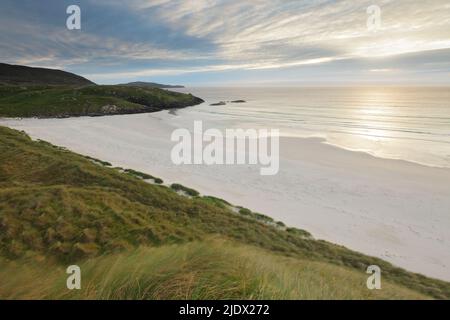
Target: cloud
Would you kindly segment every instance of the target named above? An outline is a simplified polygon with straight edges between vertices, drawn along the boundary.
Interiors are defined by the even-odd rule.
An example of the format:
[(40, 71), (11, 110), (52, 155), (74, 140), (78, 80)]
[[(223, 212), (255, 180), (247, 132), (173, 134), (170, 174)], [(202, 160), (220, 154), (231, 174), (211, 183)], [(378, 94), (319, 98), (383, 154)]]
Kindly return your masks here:
[[(382, 64), (391, 57), (401, 57), (411, 54), (430, 56), (426, 53), (450, 49), (450, 6), (447, 0), (435, 0), (426, 2), (403, 0), (377, 0), (381, 10), (381, 23), (379, 31), (373, 32), (367, 29), (367, 7), (374, 4), (372, 0), (350, 1), (317, 0), (313, 1), (283, 0), (257, 0), (249, 1), (227, 0), (137, 0), (131, 1), (107, 0), (79, 0), (85, 20), (84, 27), (80, 32), (70, 32), (64, 28), (65, 10), (29, 10), (20, 15), (21, 2), (5, 0), (0, 5), (0, 19), (3, 31), (0, 35), (0, 48), (4, 61), (35, 65), (56, 66), (92, 75), (99, 79), (103, 78), (144, 77), (239, 70), (255, 71), (322, 66), (329, 66), (331, 71), (341, 61), (364, 70), (388, 69)], [(38, 8), (43, 3), (63, 5), (55, 0), (47, 0), (27, 5)], [(425, 70), (427, 62), (421, 59), (421, 65), (408, 65), (403, 67)], [(446, 70), (442, 64), (433, 66), (433, 70)], [(363, 60), (371, 66), (361, 66)], [(447, 51), (445, 58), (450, 58)]]
[(110, 73), (92, 74), (87, 74), (87, 77), (96, 80), (114, 79), (119, 78), (124, 79), (128, 79), (146, 77), (161, 75), (177, 75), (189, 73), (195, 73), (214, 72), (236, 70), (258, 70), (275, 69), (318, 64), (340, 60), (340, 58), (330, 57), (324, 57), (326, 58), (311, 59), (289, 62), (282, 64), (275, 64), (270, 61), (254, 63), (240, 64), (226, 64), (210, 65), (202, 67), (191, 68), (169, 69), (168, 68), (162, 69), (158, 69), (152, 68), (135, 71)]
[[(450, 10), (446, 0), (436, 0), (431, 2), (391, 1), (378, 1), (382, 15), (381, 29), (374, 33), (368, 30), (366, 24), (368, 16), (366, 10), (368, 6), (372, 5), (374, 1), (315, 1), (257, 0), (252, 2), (207, 0), (177, 1), (162, 1), (156, 2), (142, 0), (128, 3), (129, 8), (142, 15), (148, 14), (148, 8), (157, 13), (158, 21), (183, 31), (190, 36), (207, 38), (218, 48), (216, 54), (218, 58), (234, 61), (240, 61), (260, 59), (274, 61), (274, 66), (289, 64), (286, 60), (323, 59), (322, 51), (335, 51), (337, 56), (360, 57), (370, 58), (424, 51), (450, 48)], [(311, 49), (306, 52), (305, 47)]]

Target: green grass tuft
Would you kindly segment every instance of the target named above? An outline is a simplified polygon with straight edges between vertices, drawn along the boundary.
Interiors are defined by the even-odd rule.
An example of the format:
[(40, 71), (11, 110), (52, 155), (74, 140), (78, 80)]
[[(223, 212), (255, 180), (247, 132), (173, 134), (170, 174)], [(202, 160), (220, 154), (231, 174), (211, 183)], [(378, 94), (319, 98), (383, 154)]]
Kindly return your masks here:
[(146, 180), (152, 180), (157, 184), (162, 184), (163, 182), (163, 180), (161, 179), (148, 174), (144, 173), (131, 169), (126, 169), (123, 171), (133, 176)]
[(183, 192), (188, 195), (194, 197), (199, 196), (200, 194), (199, 192), (191, 188), (186, 187), (180, 184), (175, 183), (171, 185), (171, 188), (176, 191), (179, 191)]

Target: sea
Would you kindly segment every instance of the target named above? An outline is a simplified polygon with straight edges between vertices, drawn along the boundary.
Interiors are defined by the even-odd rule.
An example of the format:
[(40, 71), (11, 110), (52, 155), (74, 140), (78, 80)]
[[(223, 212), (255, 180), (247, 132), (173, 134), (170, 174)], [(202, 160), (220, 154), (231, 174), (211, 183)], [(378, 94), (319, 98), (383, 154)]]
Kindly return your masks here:
[[(205, 104), (177, 112), (184, 113), (193, 119), (206, 119), (221, 129), (233, 127), (279, 129), (281, 136), (322, 138), (325, 143), (350, 150), (366, 152), (377, 157), (403, 160), (436, 167), (450, 167), (450, 87), (377, 87), (261, 87), (257, 88), (245, 87), (221, 87), (183, 88), (176, 91), (191, 93), (204, 99)], [(227, 102), (221, 106), (210, 106), (221, 101)], [(235, 100), (245, 100), (245, 103), (231, 103)]]

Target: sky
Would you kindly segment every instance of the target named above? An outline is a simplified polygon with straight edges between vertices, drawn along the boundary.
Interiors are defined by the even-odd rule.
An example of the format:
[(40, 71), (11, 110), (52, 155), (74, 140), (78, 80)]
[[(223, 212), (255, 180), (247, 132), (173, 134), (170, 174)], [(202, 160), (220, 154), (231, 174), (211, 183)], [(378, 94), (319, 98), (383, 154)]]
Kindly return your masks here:
[[(101, 84), (111, 84), (135, 81), (150, 81), (191, 86), (230, 86), (396, 84), (450, 85), (450, 0), (368, 0), (343, 1), (321, 0), (143, 0), (70, 0), (0, 0), (0, 62), (61, 69), (79, 74)], [(81, 30), (69, 30), (65, 24), (69, 15), (65, 12), (69, 5), (78, 5), (81, 10)], [(374, 8), (380, 8), (378, 20)]]

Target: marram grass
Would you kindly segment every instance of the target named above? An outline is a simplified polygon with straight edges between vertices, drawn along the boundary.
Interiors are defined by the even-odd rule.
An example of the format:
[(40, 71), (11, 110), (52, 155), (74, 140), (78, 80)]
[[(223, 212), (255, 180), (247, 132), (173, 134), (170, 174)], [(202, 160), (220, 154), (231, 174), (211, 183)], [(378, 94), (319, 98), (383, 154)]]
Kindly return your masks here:
[[(213, 197), (183, 196), (166, 186), (150, 184), (140, 177), (105, 166), (62, 148), (40, 141), (33, 141), (24, 133), (0, 126), (0, 294), (1, 298), (140, 298), (144, 299), (205, 298), (337, 298), (450, 298), (450, 283), (406, 271), (378, 258), (371, 257), (325, 241), (316, 240), (305, 231), (276, 225), (260, 214), (232, 210), (227, 202)], [(82, 291), (67, 293), (65, 289), (65, 268), (73, 263), (82, 266)], [(382, 291), (369, 291), (365, 285), (368, 265), (379, 265), (382, 271)], [(210, 244), (212, 238), (222, 239), (218, 243)]]
[(366, 286), (366, 275), (347, 268), (325, 263), (284, 257), (258, 248), (232, 243), (218, 239), (208, 239), (208, 241), (191, 243), (180, 245), (171, 245), (154, 248), (143, 247), (123, 253), (108, 255), (86, 260), (80, 264), (82, 278), (80, 290), (68, 290), (66, 286), (67, 274), (62, 266), (21, 260), (0, 264), (0, 298), (5, 299), (189, 299), (423, 299), (431, 298), (387, 281), (382, 283), (382, 290), (368, 290)]

